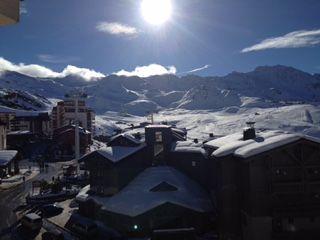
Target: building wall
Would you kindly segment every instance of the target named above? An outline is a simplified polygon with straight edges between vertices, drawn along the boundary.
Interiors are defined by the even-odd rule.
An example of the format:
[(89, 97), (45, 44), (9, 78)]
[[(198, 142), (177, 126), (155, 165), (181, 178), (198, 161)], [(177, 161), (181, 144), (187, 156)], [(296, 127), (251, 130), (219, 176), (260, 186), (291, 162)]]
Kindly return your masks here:
[(15, 23), (19, 21), (20, 13), (20, 7), (19, 0), (1, 0), (0, 3), (0, 25), (4, 25), (11, 24)]
[(86, 167), (90, 173), (90, 185), (92, 190), (98, 194), (105, 195), (113, 195), (120, 191), (124, 187), (131, 181), (141, 172), (145, 169), (150, 165), (147, 159), (143, 150), (140, 150), (136, 153), (131, 155), (117, 163), (114, 163), (108, 160), (97, 153), (93, 153), (89, 155), (84, 159)]
[(217, 176), (211, 175), (211, 182), (216, 183), (216, 187), (214, 191), (217, 197), (218, 221), (218, 229), (222, 239), (228, 239), (232, 240), (237, 239), (241, 239), (242, 232), (241, 231), (241, 221), (239, 180), (240, 180), (239, 171), (239, 162), (235, 160), (232, 156), (229, 156), (217, 159), (213, 159), (216, 164), (216, 169)]
[(165, 126), (163, 127), (159, 126), (161, 127), (146, 127), (145, 130), (145, 140), (148, 147), (147, 152), (148, 150), (149, 159), (155, 163), (153, 164), (159, 164), (158, 160), (159, 161), (163, 163), (165, 158), (169, 157), (169, 154), (171, 149), (172, 141), (173, 141), (171, 128)]
[[(166, 203), (150, 210), (142, 214), (135, 217), (132, 217), (120, 214), (109, 212), (102, 209), (99, 212), (97, 219), (105, 223), (109, 226), (114, 228), (127, 236), (132, 237), (139, 237), (150, 236), (153, 230), (164, 229), (191, 228), (190, 227), (195, 228), (198, 233), (203, 232), (209, 228), (212, 227), (212, 223), (210, 219), (210, 213), (200, 213), (190, 209), (177, 205), (169, 203)], [(138, 229), (134, 229), (134, 225), (136, 225)]]
[(0, 125), (0, 150), (6, 150), (7, 146), (7, 130), (6, 125)]
[(246, 159), (238, 158), (231, 156), (224, 157), (218, 161), (217, 178), (218, 185), (216, 191), (218, 198), (219, 222), (219, 229), (225, 238), (236, 239), (240, 237), (247, 240), (266, 239), (272, 239), (272, 236), (279, 234), (288, 234), (294, 237), (300, 230), (307, 231), (311, 228), (320, 229), (320, 221), (316, 222), (320, 217), (320, 145), (306, 140), (301, 140)]
[(209, 170), (209, 160), (206, 156), (199, 152), (200, 153), (188, 152), (189, 151), (183, 152), (177, 152), (171, 151), (168, 158), (166, 162), (168, 166), (173, 166), (173, 167), (187, 175), (194, 180), (200, 184), (208, 189), (210, 181), (208, 181), (208, 175), (210, 174)]
[[(52, 114), (51, 117), (52, 125), (53, 129), (55, 129), (68, 125), (74, 124), (75, 122), (76, 115), (75, 110), (75, 102), (70, 100), (68, 100), (64, 101), (58, 102), (57, 106), (53, 108)], [(87, 107), (85, 101), (79, 101), (78, 108), (78, 114), (77, 114), (79, 121), (79, 125), (93, 134), (95, 129), (94, 127), (95, 121), (95, 117), (94, 113), (91, 109)]]

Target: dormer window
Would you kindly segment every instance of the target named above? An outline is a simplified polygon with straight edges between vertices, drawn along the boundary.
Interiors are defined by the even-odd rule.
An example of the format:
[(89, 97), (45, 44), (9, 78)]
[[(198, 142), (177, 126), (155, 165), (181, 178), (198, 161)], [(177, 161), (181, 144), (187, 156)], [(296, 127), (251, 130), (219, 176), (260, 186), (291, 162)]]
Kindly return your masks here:
[(165, 182), (162, 182), (156, 186), (149, 190), (152, 192), (168, 192), (177, 191), (178, 189), (178, 188), (164, 181)]

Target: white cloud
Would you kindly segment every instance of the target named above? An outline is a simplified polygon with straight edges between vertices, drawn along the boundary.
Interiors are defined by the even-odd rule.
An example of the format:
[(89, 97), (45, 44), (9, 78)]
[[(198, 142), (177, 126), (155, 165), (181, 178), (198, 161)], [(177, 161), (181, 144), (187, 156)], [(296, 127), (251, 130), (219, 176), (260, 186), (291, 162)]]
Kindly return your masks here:
[(186, 73), (193, 73), (204, 70), (210, 67), (211, 67), (211, 65), (207, 65), (209, 64), (205, 65), (202, 67), (191, 70)]
[(74, 75), (82, 78), (88, 81), (98, 79), (104, 77), (105, 77), (105, 75), (99, 72), (97, 72), (93, 70), (85, 68), (80, 68), (75, 66), (69, 65), (61, 72), (56, 72), (50, 69), (40, 65), (34, 64), (26, 65), (22, 63), (16, 64), (13, 63), (1, 57), (0, 58), (0, 72), (3, 71), (13, 71), (33, 77), (46, 78), (61, 78), (65, 77), (69, 75)]
[(144, 78), (144, 77), (148, 77), (158, 75), (172, 74), (176, 74), (177, 70), (175, 66), (171, 66), (165, 67), (161, 65), (157, 64), (151, 64), (147, 66), (137, 66), (133, 71), (129, 71), (123, 70), (116, 72), (113, 74), (120, 76), (136, 76)]
[(80, 60), (78, 57), (66, 56), (57, 56), (49, 54), (40, 54), (38, 55), (37, 55), (39, 59), (40, 60), (44, 62), (53, 63), (65, 63), (72, 62)]
[(101, 22), (96, 25), (96, 28), (98, 31), (113, 35), (128, 36), (135, 36), (138, 34), (138, 30), (134, 27), (126, 25), (121, 23), (115, 22)]
[(290, 48), (298, 48), (312, 46), (320, 44), (320, 29), (316, 30), (307, 31), (307, 30), (296, 31), (289, 33), (283, 36), (271, 38), (266, 39), (259, 43), (250, 47), (248, 47), (242, 50), (243, 53), (254, 51), (258, 51), (268, 49)]

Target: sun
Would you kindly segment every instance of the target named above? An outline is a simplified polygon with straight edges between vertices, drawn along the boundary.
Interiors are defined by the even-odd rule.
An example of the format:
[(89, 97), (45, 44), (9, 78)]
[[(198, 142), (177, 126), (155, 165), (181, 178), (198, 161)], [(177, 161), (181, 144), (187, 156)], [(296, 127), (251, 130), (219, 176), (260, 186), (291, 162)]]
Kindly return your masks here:
[(142, 0), (141, 7), (141, 11), (144, 18), (148, 23), (155, 25), (160, 25), (164, 23), (170, 19), (172, 14), (172, 5), (171, 0)]

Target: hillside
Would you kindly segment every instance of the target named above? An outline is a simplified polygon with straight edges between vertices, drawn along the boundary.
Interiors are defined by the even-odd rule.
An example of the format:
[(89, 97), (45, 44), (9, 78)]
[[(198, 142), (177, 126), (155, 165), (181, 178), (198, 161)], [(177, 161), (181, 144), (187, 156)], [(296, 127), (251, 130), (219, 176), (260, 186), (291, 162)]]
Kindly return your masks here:
[[(0, 88), (5, 92), (12, 92), (19, 91), (36, 99), (40, 105), (34, 109), (50, 106), (50, 99), (62, 99), (65, 93), (75, 88), (81, 88), (89, 94), (88, 103), (99, 115), (109, 111), (126, 112), (130, 114), (143, 116), (152, 111), (160, 111), (169, 108), (195, 110), (220, 110), (227, 107), (271, 107), (305, 103), (320, 102), (320, 75), (314, 75), (289, 67), (279, 65), (259, 67), (250, 72), (244, 73), (234, 72), (222, 77), (202, 77), (191, 75), (180, 77), (173, 75), (165, 75), (146, 78), (117, 76), (113, 75), (94, 81), (87, 81), (78, 77), (70, 75), (64, 78), (49, 78), (43, 79), (30, 77), (14, 72), (5, 72), (0, 75)], [(1, 105), (11, 106), (2, 99)], [(24, 106), (11, 105), (15, 108), (24, 108)], [(33, 110), (32, 105), (29, 110)]]

